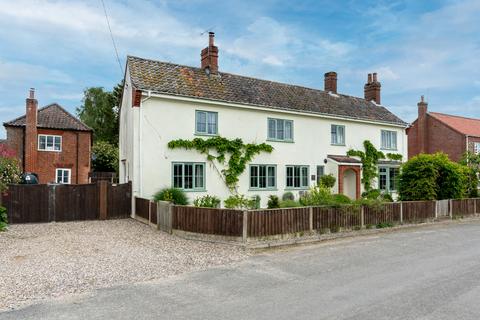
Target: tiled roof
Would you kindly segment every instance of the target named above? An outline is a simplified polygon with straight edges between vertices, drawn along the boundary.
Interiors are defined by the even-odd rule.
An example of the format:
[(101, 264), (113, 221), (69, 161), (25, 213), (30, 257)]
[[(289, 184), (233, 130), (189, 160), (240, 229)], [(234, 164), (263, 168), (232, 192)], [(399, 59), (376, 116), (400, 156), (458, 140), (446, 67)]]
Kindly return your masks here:
[[(87, 131), (93, 130), (90, 128), (59, 105), (54, 103), (38, 109), (37, 118), (37, 126), (41, 128), (60, 129), (64, 130)], [(4, 126), (25, 126), (26, 120), (26, 116), (24, 115), (20, 117), (8, 122), (4, 122)]]
[(433, 112), (429, 112), (428, 114), (438, 120), (442, 122), (448, 126), (461, 133), (466, 135), (480, 137), (480, 119), (476, 119), (444, 114), (440, 113)]
[(361, 161), (357, 159), (348, 156), (340, 155), (328, 155), (327, 157), (337, 162), (342, 163), (348, 163), (357, 164), (361, 164)]
[(207, 75), (203, 69), (129, 56), (127, 61), (132, 83), (136, 89), (150, 91), (157, 93), (234, 103), (244, 104), (277, 109), (319, 114), (374, 121), (396, 124), (406, 126), (407, 124), (382, 106), (361, 98), (338, 94), (333, 94), (320, 90), (225, 73), (219, 73), (219, 75)]

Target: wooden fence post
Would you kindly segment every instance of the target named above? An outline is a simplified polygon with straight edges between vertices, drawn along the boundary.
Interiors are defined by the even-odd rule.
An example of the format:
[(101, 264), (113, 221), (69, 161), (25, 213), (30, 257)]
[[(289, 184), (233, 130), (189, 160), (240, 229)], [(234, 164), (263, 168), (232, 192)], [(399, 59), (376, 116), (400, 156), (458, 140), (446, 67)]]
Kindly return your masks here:
[(158, 201), (157, 204), (157, 229), (160, 230), (170, 233), (172, 233), (172, 224), (173, 206), (171, 203), (164, 201)]
[(473, 199), (474, 205), (474, 215), (478, 214), (477, 213), (477, 204), (476, 206), (477, 202), (477, 199)]
[(438, 219), (438, 210), (439, 202), (437, 201), (435, 201), (435, 219)]
[(453, 212), (452, 199), (449, 199), (449, 216), (452, 220), (453, 216)]
[(99, 219), (102, 220), (106, 220), (107, 218), (107, 194), (108, 182), (104, 180), (100, 180), (102, 181), (98, 181), (99, 199)]
[(400, 224), (403, 224), (403, 203), (404, 202), (400, 201)]
[(362, 230), (364, 227), (365, 229), (365, 211), (364, 213), (365, 206), (363, 205), (361, 206), (360, 217), (360, 222)]
[(313, 232), (313, 207), (309, 207), (309, 231), (312, 232)]
[(242, 225), (243, 229), (242, 232), (242, 239), (245, 244), (247, 242), (248, 234), (248, 211), (243, 211), (243, 221)]

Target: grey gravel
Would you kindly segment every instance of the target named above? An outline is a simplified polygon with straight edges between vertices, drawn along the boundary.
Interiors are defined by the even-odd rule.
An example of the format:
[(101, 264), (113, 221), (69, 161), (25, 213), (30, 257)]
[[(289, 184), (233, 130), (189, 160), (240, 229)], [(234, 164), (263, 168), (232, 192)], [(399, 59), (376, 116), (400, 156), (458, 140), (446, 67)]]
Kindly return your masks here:
[(42, 299), (80, 293), (94, 289), (157, 279), (191, 271), (203, 270), (210, 266), (222, 265), (246, 259), (251, 254), (242, 248), (235, 246), (185, 240), (156, 230), (146, 225), (131, 219), (118, 220), (15, 225), (10, 226), (8, 232), (0, 232), (0, 268), (1, 272), (0, 289), (0, 310), (13, 309)]

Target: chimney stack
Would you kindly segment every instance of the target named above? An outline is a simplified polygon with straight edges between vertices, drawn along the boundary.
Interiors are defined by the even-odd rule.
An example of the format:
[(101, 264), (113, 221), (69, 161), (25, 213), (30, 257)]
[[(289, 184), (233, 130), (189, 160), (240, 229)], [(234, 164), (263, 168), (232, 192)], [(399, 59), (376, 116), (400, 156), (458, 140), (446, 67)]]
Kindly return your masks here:
[(324, 78), (324, 91), (328, 92), (337, 93), (337, 73), (332, 71), (330, 72), (325, 73)]
[(372, 73), (374, 74), (368, 74), (368, 80), (364, 87), (364, 96), (367, 101), (375, 101), (375, 103), (380, 104), (381, 104), (381, 95), (380, 97), (381, 89), (381, 85), (379, 81), (378, 83), (377, 77), (377, 73)]
[(25, 138), (25, 155), (24, 172), (36, 172), (37, 158), (38, 141), (37, 134), (37, 115), (38, 103), (35, 97), (35, 89), (31, 88), (29, 92), (29, 96), (26, 100), (26, 115)]
[(423, 96), (420, 96), (420, 102), (417, 104), (418, 108), (418, 117), (417, 121), (418, 127), (417, 135), (418, 153), (426, 153), (428, 152), (427, 148), (428, 144), (427, 140), (428, 134), (427, 118), (428, 104), (425, 100)]
[(201, 51), (201, 68), (205, 70), (207, 73), (216, 74), (218, 73), (218, 47), (214, 45), (214, 32), (209, 32), (209, 45)]

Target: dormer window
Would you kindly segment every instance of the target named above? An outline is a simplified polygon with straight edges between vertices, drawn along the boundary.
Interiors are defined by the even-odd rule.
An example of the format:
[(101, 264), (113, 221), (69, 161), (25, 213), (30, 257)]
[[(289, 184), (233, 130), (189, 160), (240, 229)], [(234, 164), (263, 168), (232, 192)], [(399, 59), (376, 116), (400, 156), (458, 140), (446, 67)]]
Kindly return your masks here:
[(61, 152), (62, 148), (62, 138), (61, 136), (51, 135), (38, 135), (38, 150), (41, 151), (50, 151)]

